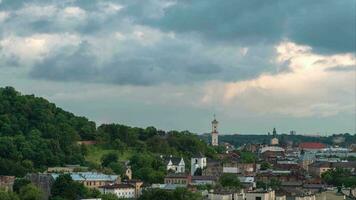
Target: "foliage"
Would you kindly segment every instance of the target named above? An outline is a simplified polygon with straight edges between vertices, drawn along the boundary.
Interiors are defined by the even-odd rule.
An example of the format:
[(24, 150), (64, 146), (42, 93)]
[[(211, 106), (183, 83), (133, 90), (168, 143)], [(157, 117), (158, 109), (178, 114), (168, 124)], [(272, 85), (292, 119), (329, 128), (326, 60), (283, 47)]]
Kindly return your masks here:
[(219, 182), (220, 183), (222, 187), (231, 188), (241, 188), (241, 184), (239, 179), (237, 175), (235, 174), (224, 174), (220, 177)]
[(27, 179), (23, 178), (18, 178), (16, 179), (15, 179), (13, 187), (13, 191), (17, 193), (19, 193), (21, 188), (31, 183), (31, 181)]
[(96, 135), (95, 123), (89, 121), (83, 117), (77, 117), (70, 113), (58, 108), (53, 104), (42, 98), (35, 97), (32, 95), (22, 95), (9, 86), (5, 88), (0, 88), (0, 174), (22, 176), (28, 172), (36, 171), (40, 171), (49, 166), (62, 165), (67, 163), (78, 164), (85, 161), (80, 147), (75, 142), (82, 139), (93, 139)]
[(119, 197), (118, 199), (117, 195), (110, 193), (106, 194), (101, 194), (100, 197), (102, 200), (119, 200)]
[(132, 156), (130, 160), (130, 164), (132, 169), (135, 173), (133, 173), (134, 178), (137, 178), (149, 183), (156, 183), (163, 182), (164, 177), (166, 173), (165, 167), (161, 159), (158, 157), (148, 152), (143, 152), (141, 153), (137, 153)]
[(261, 165), (260, 169), (263, 170), (271, 169), (271, 167), (272, 167), (270, 163), (266, 162), (263, 162)]
[(261, 188), (266, 189), (271, 188), (275, 190), (276, 190), (280, 189), (281, 185), (281, 181), (275, 178), (270, 179), (268, 182), (258, 181), (256, 182), (256, 186), (257, 188)]
[(102, 165), (103, 167), (107, 167), (110, 165), (108, 164), (114, 163), (118, 161), (118, 155), (115, 153), (111, 152), (111, 153), (106, 154), (102, 157), (101, 161), (102, 160), (101, 166)]
[(19, 192), (19, 197), (20, 195), (21, 200), (42, 200), (43, 194), (43, 192), (38, 188), (32, 184), (27, 184), (27, 185), (22, 187)]
[(356, 176), (352, 176), (352, 174), (350, 170), (341, 168), (335, 168), (337, 169), (332, 169), (325, 172), (321, 175), (322, 179), (322, 180), (331, 185), (338, 186), (343, 186), (341, 185), (348, 187), (355, 187), (356, 185)]
[(73, 181), (70, 175), (68, 174), (65, 174), (58, 176), (52, 186), (51, 191), (52, 200), (56, 198), (63, 198), (67, 200), (75, 200), (79, 198), (91, 198), (99, 196), (100, 193), (97, 190), (91, 189), (86, 188), (83, 184)]
[(19, 198), (16, 193), (8, 191), (7, 191), (0, 189), (0, 200), (19, 200)]
[(240, 154), (242, 162), (245, 163), (252, 163), (256, 162), (256, 158), (257, 159), (255, 154), (251, 152), (244, 151), (243, 150)]
[(184, 188), (177, 188), (176, 190), (172, 191), (157, 189), (148, 190), (144, 191), (139, 200), (188, 200), (186, 199), (193, 200), (201, 200), (202, 198), (199, 194), (195, 193), (193, 193)]

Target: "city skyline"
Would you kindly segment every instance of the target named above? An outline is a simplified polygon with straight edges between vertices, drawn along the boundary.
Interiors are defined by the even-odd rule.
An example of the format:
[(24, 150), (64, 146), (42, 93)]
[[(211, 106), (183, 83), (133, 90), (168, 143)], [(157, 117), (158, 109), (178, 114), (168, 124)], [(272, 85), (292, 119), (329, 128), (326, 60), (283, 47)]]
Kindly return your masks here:
[(258, 1), (235, 1), (223, 3), (219, 1), (201, 1), (147, 0), (144, 4), (134, 0), (110, 1), (18, 1), (0, 0), (0, 69), (0, 87), (11, 86), (25, 94), (33, 94), (47, 99), (66, 110), (88, 118), (98, 123), (116, 123), (142, 127), (153, 126), (165, 130), (187, 130), (200, 134), (210, 132), (210, 123), (215, 112), (219, 123), (219, 134), (267, 134), (275, 127), (279, 133), (288, 133), (293, 129), (299, 134), (321, 134), (347, 133), (356, 134), (355, 103), (356, 99), (355, 84), (355, 22), (354, 1), (275, 1), (271, 4)]

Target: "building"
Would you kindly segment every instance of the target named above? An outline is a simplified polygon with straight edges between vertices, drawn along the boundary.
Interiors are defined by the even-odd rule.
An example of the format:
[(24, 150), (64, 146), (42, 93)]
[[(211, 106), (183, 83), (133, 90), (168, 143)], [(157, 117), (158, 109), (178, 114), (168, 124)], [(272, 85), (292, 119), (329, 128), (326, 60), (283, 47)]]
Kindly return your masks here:
[(321, 174), (331, 169), (340, 168), (347, 169), (351, 171), (353, 173), (355, 173), (356, 163), (356, 161), (352, 161), (348, 162), (315, 162), (310, 165), (309, 164), (308, 170), (309, 174), (310, 174), (316, 177), (321, 177)]
[(290, 133), (291, 136), (293, 136), (297, 135), (295, 130), (291, 130)]
[(99, 187), (99, 191), (104, 194), (114, 194), (119, 198), (131, 199), (136, 198), (136, 194), (135, 187), (132, 185), (131, 184), (115, 183), (116, 184), (112, 184), (101, 186)]
[(218, 177), (214, 176), (192, 176), (192, 185), (215, 185), (218, 180)]
[(278, 145), (279, 143), (279, 141), (277, 137), (277, 132), (275, 128), (273, 130), (273, 137), (270, 142), (271, 145)]
[[(207, 166), (207, 159), (204, 155), (200, 154), (196, 155), (191, 158), (191, 174), (193, 177), (196, 173), (198, 169), (199, 170), (202, 172)], [(199, 174), (197, 175), (201, 175), (203, 174)]]
[(6, 191), (12, 191), (13, 189), (13, 185), (15, 180), (15, 176), (5, 176), (1, 175), (0, 178), (0, 189), (4, 189)]
[[(73, 180), (84, 184), (84, 186), (91, 188), (99, 188), (99, 187), (107, 185), (116, 183), (120, 183), (121, 181), (120, 177), (117, 175), (108, 175), (100, 173), (94, 172), (72, 172), (74, 173), (69, 173), (69, 174)], [(54, 180), (61, 174), (53, 173), (50, 175), (52, 176)]]
[(138, 198), (142, 193), (142, 191), (143, 181), (136, 179), (129, 179), (131, 180), (127, 180), (122, 183), (133, 185), (135, 188), (135, 198)]
[(218, 121), (216, 119), (214, 114), (214, 120), (212, 121), (212, 125), (211, 140), (211, 145), (213, 146), (217, 146), (219, 145), (218, 138), (218, 129), (217, 131), (218, 125)]
[(185, 163), (183, 158), (174, 157), (171, 155), (168, 157), (166, 157), (160, 156), (164, 159), (166, 166), (167, 171), (177, 173), (185, 173)]
[(248, 175), (253, 174), (256, 170), (256, 164), (252, 163), (248, 163), (232, 162), (228, 162), (223, 164), (223, 173), (228, 173), (237, 174)]
[(223, 171), (223, 167), (221, 162), (216, 160), (208, 159), (207, 161), (207, 165), (203, 171), (202, 175), (204, 176), (208, 176), (219, 177), (222, 175)]
[(257, 190), (251, 191), (246, 193), (246, 197), (245, 200), (275, 200), (276, 196), (275, 195), (275, 191), (273, 190), (265, 190), (259, 189)]
[(40, 173), (30, 173), (25, 176), (25, 179), (29, 180), (33, 184), (37, 187), (41, 189), (43, 193), (43, 195), (42, 199), (46, 200), (49, 199), (49, 198), (51, 194), (51, 189), (53, 182), (54, 184), (54, 178), (50, 175), (52, 174)]
[(192, 181), (192, 176), (185, 174), (167, 174), (169, 175), (165, 176), (164, 181), (165, 184), (170, 184), (185, 185), (189, 185)]
[(127, 165), (125, 167), (125, 175), (129, 181), (130, 180), (132, 179), (132, 171), (131, 166)]
[(244, 195), (243, 191), (238, 192), (234, 191), (230, 191), (219, 190), (215, 191), (209, 192), (208, 196), (208, 200), (245, 200), (245, 193)]
[(323, 150), (325, 147), (326, 149), (326, 145), (322, 143), (314, 142), (304, 142), (299, 144), (299, 149), (304, 151), (315, 152)]

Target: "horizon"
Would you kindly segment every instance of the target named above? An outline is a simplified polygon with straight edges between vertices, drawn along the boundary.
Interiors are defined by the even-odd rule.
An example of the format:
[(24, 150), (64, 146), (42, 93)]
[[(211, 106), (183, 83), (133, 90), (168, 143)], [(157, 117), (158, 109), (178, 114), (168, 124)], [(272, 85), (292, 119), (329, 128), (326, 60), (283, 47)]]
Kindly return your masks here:
[(297, 1), (289, 0), (264, 3), (257, 1), (241, 1), (223, 2), (215, 0), (210, 1), (148, 0), (143, 3), (137, 0), (101, 1), (68, 0), (59, 2), (40, 0), (18, 1), (0, 0), (0, 77), (0, 87), (10, 86), (24, 94), (33, 94), (47, 99), (65, 110), (93, 121), (98, 125), (105, 123), (115, 123), (144, 128), (150, 126), (163, 130), (187, 130), (200, 135), (211, 131), (211, 122), (215, 113), (219, 123), (218, 131), (223, 135), (238, 134), (266, 134), (276, 128), (278, 133), (288, 133), (293, 130), (299, 135), (329, 135), (343, 133), (356, 134), (356, 57), (355, 53), (356, 33), (354, 0), (336, 1)]

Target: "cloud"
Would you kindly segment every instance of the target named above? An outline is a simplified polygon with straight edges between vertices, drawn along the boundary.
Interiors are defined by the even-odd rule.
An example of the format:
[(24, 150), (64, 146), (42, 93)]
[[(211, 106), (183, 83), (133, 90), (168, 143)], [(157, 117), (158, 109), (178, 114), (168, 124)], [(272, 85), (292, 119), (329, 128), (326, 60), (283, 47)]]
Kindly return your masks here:
[(183, 34), (190, 33), (196, 34), (205, 38), (209, 41), (228, 43), (234, 42), (238, 44), (269, 43), (275, 44), (281, 40), (286, 38), (297, 43), (311, 46), (316, 51), (325, 53), (329, 53), (341, 52), (339, 53), (351, 52), (355, 50), (355, 20), (354, 0), (349, 0), (341, 1), (323, 0), (307, 1), (279, 0), (271, 2), (263, 2), (256, 0), (245, 1), (241, 0), (235, 1), (222, 1), (217, 0), (207, 1), (202, 0), (192, 1), (185, 1), (183, 0), (166, 9), (164, 17), (158, 18), (146, 18), (138, 19), (142, 22), (165, 30), (178, 32)]
[(340, 71), (336, 72), (332, 70), (335, 66), (342, 67), (349, 67), (355, 69), (355, 58), (353, 54), (337, 54), (330, 56), (325, 56), (314, 53), (310, 47), (306, 46), (300, 46), (290, 42), (283, 42), (276, 47), (278, 55), (275, 61), (279, 63), (288, 61), (289, 71), (273, 75), (269, 74), (263, 74), (254, 79), (217, 85), (215, 91), (222, 91), (217, 95), (208, 91), (201, 101), (206, 104), (219, 102), (227, 107), (241, 106), (245, 107), (254, 112), (266, 114), (280, 114), (298, 117), (315, 116), (324, 117), (346, 112), (353, 113), (355, 109), (354, 95), (355, 95), (354, 85), (349, 83), (354, 83), (354, 74), (347, 71)]

